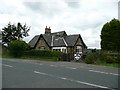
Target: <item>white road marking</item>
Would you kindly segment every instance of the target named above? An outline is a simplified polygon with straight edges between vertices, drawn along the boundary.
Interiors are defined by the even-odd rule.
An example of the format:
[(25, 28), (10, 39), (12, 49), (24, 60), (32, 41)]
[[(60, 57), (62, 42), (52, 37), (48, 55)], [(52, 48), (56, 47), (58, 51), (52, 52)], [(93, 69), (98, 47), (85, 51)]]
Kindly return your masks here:
[(42, 72), (36, 71), (34, 71), (34, 73), (48, 76), (52, 77), (56, 78), (54, 77), (64, 80), (66, 80), (74, 82), (83, 84), (96, 87), (101, 88), (105, 88), (109, 89), (111, 88), (99, 85), (93, 84), (86, 82), (75, 80), (63, 77), (55, 76), (56, 75), (47, 74)]
[(8, 67), (13, 67), (13, 66), (5, 64), (0, 64), (1, 65)]
[(16, 62), (20, 62), (32, 64), (40, 65), (40, 66), (44, 64), (39, 63), (41, 64), (33, 62), (31, 62), (27, 61), (29, 60), (22, 60), (24, 61), (20, 60), (21, 61), (17, 60), (10, 60), (4, 59), (7, 61)]
[(101, 88), (109, 88), (107, 87), (98, 85), (85, 82), (77, 81), (79, 83), (88, 85)]
[(66, 79), (68, 78), (61, 77), (61, 79), (65, 80)]
[[(35, 63), (31, 62), (30, 64), (34, 64), (42, 66), (43, 64), (42, 63), (38, 64), (40, 63)], [(28, 63), (29, 63), (29, 62), (28, 61)]]
[(70, 67), (66, 67), (66, 68), (73, 69), (78, 69), (76, 68)]
[(34, 73), (45, 75), (47, 75), (47, 74), (42, 72), (34, 71)]
[(120, 75), (118, 74), (113, 73), (101, 72), (101, 71), (89, 70), (91, 72), (101, 73), (106, 74), (116, 75)]
[(44, 64), (40, 64), (38, 65), (42, 65)]
[(55, 65), (49, 65), (52, 67), (58, 67)]

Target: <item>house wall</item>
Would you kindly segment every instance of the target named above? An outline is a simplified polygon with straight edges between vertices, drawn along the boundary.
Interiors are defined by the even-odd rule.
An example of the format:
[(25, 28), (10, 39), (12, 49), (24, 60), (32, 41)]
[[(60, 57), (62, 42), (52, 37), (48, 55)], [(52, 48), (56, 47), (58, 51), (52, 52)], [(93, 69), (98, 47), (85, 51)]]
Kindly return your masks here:
[(74, 47), (67, 47), (68, 54), (69, 53), (76, 53), (77, 46), (81, 46), (81, 50), (79, 50), (83, 52), (84, 48), (82, 42), (80, 38), (78, 38), (78, 40), (76, 42)]
[(82, 43), (80, 39), (81, 38), (78, 38), (75, 45), (77, 46), (82, 45)]
[[(78, 38), (75, 44), (74, 48), (74, 52), (79, 52), (77, 51), (82, 52), (84, 51), (84, 46), (80, 38)], [(79, 49), (79, 50), (78, 51), (78, 49)]]
[(67, 47), (67, 53), (74, 53), (74, 47)]
[(49, 46), (47, 44), (44, 40), (45, 39), (41, 38), (40, 39), (37, 44), (35, 48), (37, 50), (44, 50), (42, 49), (46, 50), (50, 50)]

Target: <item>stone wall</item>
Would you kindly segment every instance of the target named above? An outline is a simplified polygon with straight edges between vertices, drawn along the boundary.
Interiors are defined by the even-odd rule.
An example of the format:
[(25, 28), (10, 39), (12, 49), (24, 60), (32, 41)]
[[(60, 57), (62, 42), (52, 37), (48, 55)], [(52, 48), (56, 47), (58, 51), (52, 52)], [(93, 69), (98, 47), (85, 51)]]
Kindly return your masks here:
[(44, 40), (45, 39), (41, 38), (40, 39), (37, 44), (35, 48), (36, 50), (40, 50), (44, 48), (44, 50), (50, 50), (49, 46), (47, 44)]

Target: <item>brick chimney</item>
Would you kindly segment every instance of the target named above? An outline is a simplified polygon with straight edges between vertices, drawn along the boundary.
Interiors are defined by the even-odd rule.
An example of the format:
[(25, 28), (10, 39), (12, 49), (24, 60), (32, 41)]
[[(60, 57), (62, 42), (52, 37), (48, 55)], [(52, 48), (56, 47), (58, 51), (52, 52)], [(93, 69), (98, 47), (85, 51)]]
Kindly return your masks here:
[(45, 29), (45, 34), (51, 34), (51, 30), (50, 27), (48, 28), (47, 29), (47, 25)]

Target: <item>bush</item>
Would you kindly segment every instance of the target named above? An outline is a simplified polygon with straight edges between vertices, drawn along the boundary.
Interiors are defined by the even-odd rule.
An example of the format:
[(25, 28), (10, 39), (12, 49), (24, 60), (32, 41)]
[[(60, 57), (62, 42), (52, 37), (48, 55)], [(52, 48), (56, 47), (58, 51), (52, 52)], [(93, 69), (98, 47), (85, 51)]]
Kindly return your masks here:
[(96, 54), (91, 54), (87, 55), (87, 57), (85, 59), (85, 63), (90, 64), (94, 64), (96, 60)]
[(8, 48), (10, 52), (11, 55), (15, 57), (19, 57), (23, 55), (23, 52), (29, 49), (29, 45), (24, 41), (16, 40), (14, 41), (12, 41), (9, 46)]

